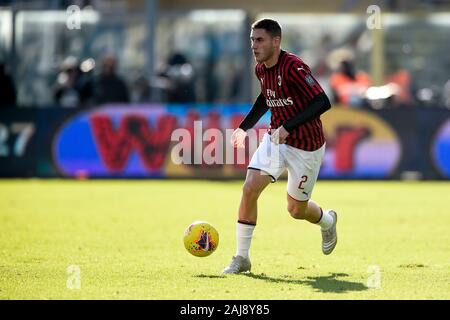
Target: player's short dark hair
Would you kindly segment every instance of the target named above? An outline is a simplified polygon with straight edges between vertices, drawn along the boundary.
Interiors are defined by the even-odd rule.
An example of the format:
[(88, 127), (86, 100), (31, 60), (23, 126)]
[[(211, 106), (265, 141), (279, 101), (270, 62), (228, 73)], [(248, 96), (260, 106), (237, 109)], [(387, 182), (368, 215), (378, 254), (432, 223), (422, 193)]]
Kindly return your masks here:
[(270, 19), (262, 19), (257, 21), (252, 24), (252, 29), (263, 29), (273, 37), (277, 36), (281, 37), (282, 32), (281, 31), (281, 27), (277, 21)]

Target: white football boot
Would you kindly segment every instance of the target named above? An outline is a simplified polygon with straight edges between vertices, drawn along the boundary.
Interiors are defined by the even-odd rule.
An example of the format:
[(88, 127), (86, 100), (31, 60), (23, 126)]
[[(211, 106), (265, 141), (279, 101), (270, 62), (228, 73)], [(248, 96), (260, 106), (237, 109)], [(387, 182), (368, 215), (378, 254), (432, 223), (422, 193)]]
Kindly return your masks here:
[(333, 217), (333, 223), (331, 227), (329, 229), (325, 230), (321, 229), (322, 237), (322, 250), (325, 255), (329, 255), (334, 249), (337, 243), (337, 233), (336, 229), (337, 219), (337, 213), (333, 210), (328, 210), (328, 213), (332, 215)]
[(245, 258), (241, 256), (237, 255), (238, 256), (233, 256), (232, 260), (229, 266), (228, 266), (223, 270), (222, 274), (237, 274), (243, 272), (250, 271), (251, 269), (251, 263), (249, 258)]

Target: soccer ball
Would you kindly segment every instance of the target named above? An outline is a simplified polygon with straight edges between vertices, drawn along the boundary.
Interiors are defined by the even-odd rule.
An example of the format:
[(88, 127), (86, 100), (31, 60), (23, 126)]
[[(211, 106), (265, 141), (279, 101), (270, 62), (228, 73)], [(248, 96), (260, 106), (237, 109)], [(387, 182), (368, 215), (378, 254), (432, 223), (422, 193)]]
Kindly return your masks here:
[(218, 245), (219, 241), (219, 236), (217, 231), (212, 225), (205, 221), (196, 221), (189, 225), (184, 234), (184, 245), (188, 252), (195, 256), (200, 257), (204, 257), (208, 256), (213, 253), (216, 249)]

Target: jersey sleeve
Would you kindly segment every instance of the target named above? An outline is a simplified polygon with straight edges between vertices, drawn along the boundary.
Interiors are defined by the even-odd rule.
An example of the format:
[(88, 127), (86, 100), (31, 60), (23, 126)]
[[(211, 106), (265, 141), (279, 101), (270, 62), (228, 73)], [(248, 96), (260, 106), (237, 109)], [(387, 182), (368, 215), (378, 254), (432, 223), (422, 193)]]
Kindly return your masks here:
[(295, 62), (287, 71), (287, 77), (290, 83), (299, 94), (305, 97), (307, 101), (309, 101), (324, 92), (324, 91), (312, 74), (310, 68), (305, 64), (299, 62)]
[(269, 108), (266, 103), (265, 99), (262, 93), (260, 93), (260, 94), (253, 105), (250, 111), (242, 121), (239, 126), (239, 128), (244, 129), (242, 130), (246, 131), (254, 126), (259, 120), (269, 109)]

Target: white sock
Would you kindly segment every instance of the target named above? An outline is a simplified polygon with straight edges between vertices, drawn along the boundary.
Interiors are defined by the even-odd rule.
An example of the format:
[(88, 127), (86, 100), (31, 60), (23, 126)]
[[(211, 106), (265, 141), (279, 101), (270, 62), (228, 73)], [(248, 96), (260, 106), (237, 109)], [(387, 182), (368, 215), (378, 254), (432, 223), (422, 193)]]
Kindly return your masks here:
[(320, 225), (323, 230), (325, 230), (329, 229), (332, 225), (334, 221), (333, 216), (329, 214), (328, 210), (324, 211), (322, 209), (322, 216), (320, 220), (317, 224)]
[(245, 258), (249, 258), (249, 251), (253, 233), (255, 226), (255, 225), (248, 224), (237, 222), (236, 229), (237, 248), (236, 255), (239, 255)]

